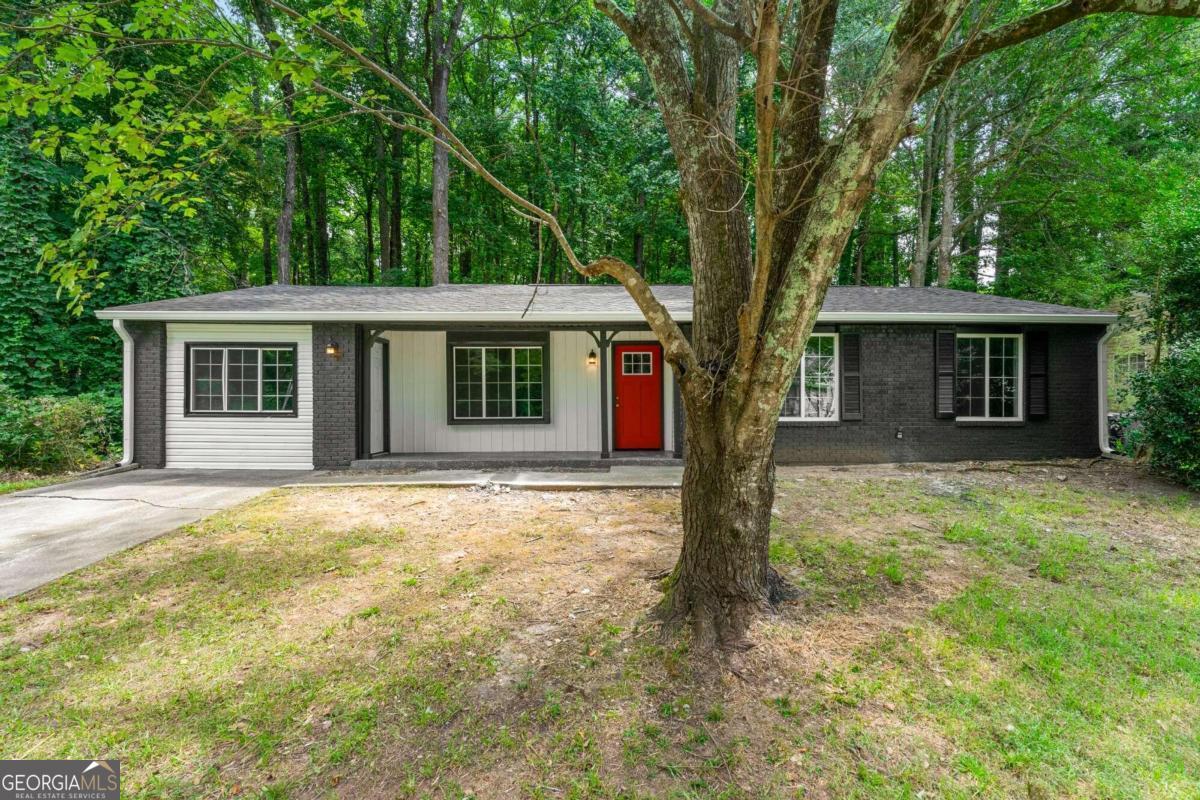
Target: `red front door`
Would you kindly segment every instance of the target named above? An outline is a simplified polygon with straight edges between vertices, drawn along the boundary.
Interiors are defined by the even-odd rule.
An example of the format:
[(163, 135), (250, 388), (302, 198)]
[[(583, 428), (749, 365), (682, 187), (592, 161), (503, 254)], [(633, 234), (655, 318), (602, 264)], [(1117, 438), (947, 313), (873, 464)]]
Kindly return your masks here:
[(663, 446), (662, 400), (663, 392), (661, 347), (657, 344), (615, 344), (614, 349), (614, 448), (620, 450), (661, 450)]

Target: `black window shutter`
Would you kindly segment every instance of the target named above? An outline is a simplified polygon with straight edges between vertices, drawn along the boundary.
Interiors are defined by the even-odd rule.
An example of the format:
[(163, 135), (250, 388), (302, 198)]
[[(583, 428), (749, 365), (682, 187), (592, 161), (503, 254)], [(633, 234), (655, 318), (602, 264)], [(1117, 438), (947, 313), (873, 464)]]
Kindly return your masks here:
[(955, 330), (938, 330), (935, 336), (935, 416), (939, 418), (951, 418), (955, 417), (956, 335)]
[(1027, 379), (1027, 415), (1032, 418), (1040, 418), (1048, 416), (1048, 336), (1046, 331), (1031, 331), (1025, 335)]
[(861, 339), (859, 333), (845, 333), (840, 335), (841, 401), (843, 420), (862, 420)]

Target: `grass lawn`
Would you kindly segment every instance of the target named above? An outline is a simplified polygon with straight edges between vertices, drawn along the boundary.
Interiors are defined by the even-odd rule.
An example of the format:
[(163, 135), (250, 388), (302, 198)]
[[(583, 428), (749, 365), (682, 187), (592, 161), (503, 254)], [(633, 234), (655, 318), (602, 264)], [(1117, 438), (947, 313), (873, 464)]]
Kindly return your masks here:
[(802, 598), (757, 624), (735, 674), (694, 671), (684, 642), (664, 646), (642, 616), (659, 594), (651, 575), (671, 566), (680, 540), (677, 494), (657, 491), (558, 493), (378, 488), (279, 490), (0, 605), (0, 752), (5, 758), (120, 757), (127, 797), (400, 798), (804, 797), (809, 798), (1197, 798), (1200, 781), (1200, 500), (1114, 465), (1060, 467), (781, 469), (771, 559), (802, 591)]
[(44, 476), (33, 476), (25, 473), (19, 474), (6, 474), (0, 473), (0, 495), (36, 488), (68, 480), (72, 476), (68, 473)]

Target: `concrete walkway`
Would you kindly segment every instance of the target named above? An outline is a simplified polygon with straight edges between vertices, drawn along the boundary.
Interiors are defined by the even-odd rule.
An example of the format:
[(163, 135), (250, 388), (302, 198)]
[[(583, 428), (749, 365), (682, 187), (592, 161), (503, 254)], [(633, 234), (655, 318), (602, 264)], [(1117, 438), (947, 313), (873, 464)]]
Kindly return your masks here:
[(244, 501), (277, 486), (315, 474), (295, 471), (159, 470), (136, 470), (0, 496), (0, 599), (20, 594), (103, 558)]
[(289, 485), (309, 487), (364, 486), (404, 486), (451, 487), (491, 485), (530, 490), (572, 490), (654, 488), (671, 489), (681, 487), (682, 466), (615, 466), (607, 469), (551, 470), (426, 470), (406, 473), (386, 474), (375, 472), (339, 472), (313, 476)]

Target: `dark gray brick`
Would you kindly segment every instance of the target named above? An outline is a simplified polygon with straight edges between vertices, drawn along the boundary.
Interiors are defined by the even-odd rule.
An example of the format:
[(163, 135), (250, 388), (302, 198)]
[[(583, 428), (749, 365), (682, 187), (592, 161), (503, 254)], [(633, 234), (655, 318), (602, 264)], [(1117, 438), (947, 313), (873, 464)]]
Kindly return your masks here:
[[(355, 324), (341, 323), (317, 323), (312, 326), (313, 358), (313, 450), (314, 466), (319, 469), (344, 468), (356, 457), (357, 367), (357, 330)], [(336, 357), (326, 354), (325, 347), (331, 340), (339, 346), (341, 353)]]
[(941, 325), (842, 325), (839, 331), (862, 333), (863, 420), (832, 424), (781, 423), (776, 438), (776, 461), (782, 464), (835, 464), (986, 459), (1019, 459), (1093, 456), (1099, 453), (1096, 360), (1096, 345), (1104, 330), (1103, 326), (1079, 325), (1045, 326), (1049, 334), (1049, 416), (1024, 422), (981, 425), (934, 417), (934, 333)]
[(144, 468), (161, 468), (165, 466), (165, 423), (166, 325), (161, 322), (131, 322), (126, 322), (126, 328), (134, 342), (134, 447), (133, 460)]

